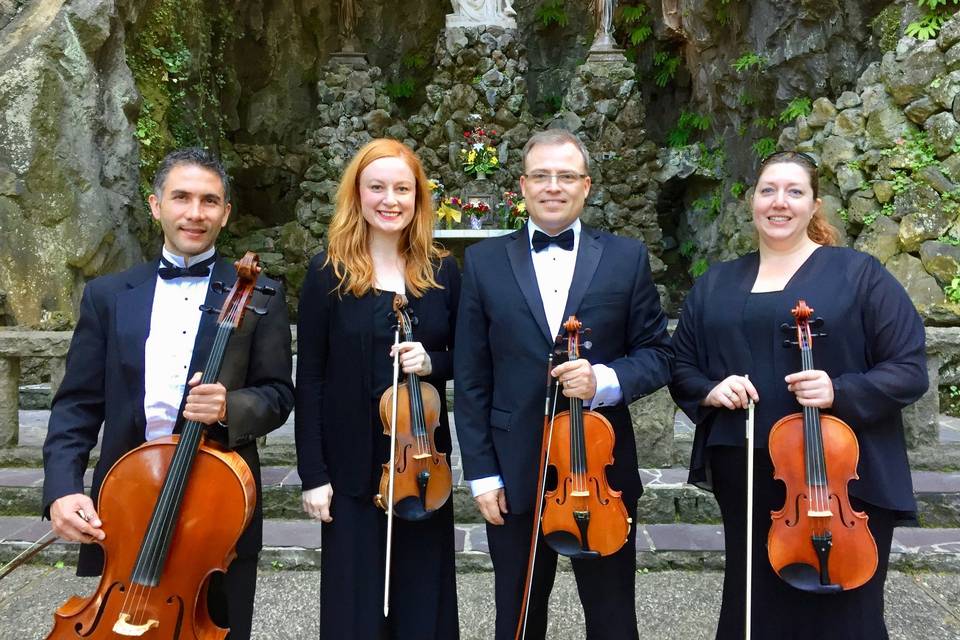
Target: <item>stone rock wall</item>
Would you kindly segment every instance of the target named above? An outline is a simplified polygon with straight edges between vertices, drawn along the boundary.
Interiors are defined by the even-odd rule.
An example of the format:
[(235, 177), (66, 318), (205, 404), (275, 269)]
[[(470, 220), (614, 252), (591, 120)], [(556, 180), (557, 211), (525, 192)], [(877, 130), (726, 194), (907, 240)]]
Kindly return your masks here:
[(960, 272), (960, 109), (960, 16), (945, 24), (937, 40), (900, 39), (895, 51), (885, 53), (881, 61), (870, 64), (857, 81), (856, 90), (843, 92), (834, 100), (817, 98), (809, 116), (802, 116), (780, 134), (779, 147), (807, 152), (819, 158), (824, 209), (831, 221), (846, 234), (846, 243), (879, 258), (906, 289), (929, 324), (954, 324), (960, 321), (960, 304), (948, 301), (944, 290)]
[(70, 2), (36, 0), (26, 4), (2, 31), (0, 42), (0, 230), (0, 289), (7, 292), (7, 310), (15, 324), (36, 325), (71, 318), (83, 282), (92, 276), (126, 266), (142, 258), (137, 236), (147, 221), (134, 216), (138, 157), (131, 114), (135, 112), (139, 99), (123, 55), (120, 6), (114, 1), (77, 0)]

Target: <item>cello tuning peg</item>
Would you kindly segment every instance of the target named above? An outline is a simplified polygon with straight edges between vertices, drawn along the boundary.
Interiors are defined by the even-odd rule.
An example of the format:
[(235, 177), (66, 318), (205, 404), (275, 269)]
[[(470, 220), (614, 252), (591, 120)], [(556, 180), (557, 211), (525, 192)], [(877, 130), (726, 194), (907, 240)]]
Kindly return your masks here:
[(249, 311), (253, 313), (258, 316), (264, 316), (267, 314), (267, 310), (265, 308), (257, 307), (248, 304), (245, 308)]
[(205, 313), (220, 314), (222, 310), (214, 308), (208, 305), (200, 305), (199, 309)]
[(276, 289), (269, 286), (263, 285), (261, 286), (255, 286), (254, 289), (259, 292), (266, 296), (272, 296), (276, 294)]
[(226, 287), (222, 281), (215, 281), (211, 283), (211, 287), (215, 293), (221, 294), (226, 291)]

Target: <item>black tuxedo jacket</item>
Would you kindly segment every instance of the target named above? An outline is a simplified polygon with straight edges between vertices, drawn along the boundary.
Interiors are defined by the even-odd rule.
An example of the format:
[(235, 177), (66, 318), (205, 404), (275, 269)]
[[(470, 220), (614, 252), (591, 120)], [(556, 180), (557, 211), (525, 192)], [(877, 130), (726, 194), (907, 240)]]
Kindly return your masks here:
[[(509, 508), (514, 514), (532, 510), (543, 430), (547, 359), (556, 338), (550, 334), (532, 262), (527, 228), (523, 228), (512, 234), (478, 243), (466, 250), (463, 284), (457, 326), (455, 360), (455, 418), (465, 477), (470, 480), (499, 474), (503, 479)], [(624, 398), (620, 404), (600, 410), (615, 426), (615, 464), (607, 472), (611, 484), (624, 492), (624, 500), (634, 500), (642, 494), (635, 444), (628, 404), (666, 384), (670, 380), (672, 357), (666, 322), (651, 275), (646, 248), (641, 242), (582, 226), (577, 257), (563, 319), (575, 314), (591, 332), (592, 347), (580, 354), (594, 364), (604, 364), (616, 371)]]
[[(48, 517), (51, 503), (62, 496), (83, 492), (83, 475), (103, 425), (100, 455), (94, 471), (92, 493), (95, 504), (105, 474), (120, 457), (145, 441), (144, 384), (144, 345), (149, 333), (156, 279), (157, 262), (149, 262), (120, 273), (100, 277), (88, 283), (82, 297), (80, 313), (67, 358), (65, 377), (54, 399), (43, 451), (45, 474), (43, 496), (44, 514)], [(284, 294), (278, 283), (261, 276), (257, 282), (278, 289), (272, 298), (255, 292), (252, 304), (268, 308), (267, 316), (247, 314), (227, 345), (219, 380), (227, 389), (227, 430), (216, 426), (208, 432), (241, 455), (249, 465), (257, 481), (258, 501), (253, 519), (237, 544), (238, 557), (256, 556), (262, 544), (262, 515), (260, 501), (260, 472), (256, 440), (284, 423), (293, 406), (291, 340)], [(216, 332), (216, 314), (203, 313), (189, 369), (191, 375), (205, 366)], [(96, 575), (102, 569), (102, 551), (98, 545), (82, 545), (78, 566), (79, 575)], [(227, 288), (237, 280), (233, 263), (223, 258), (215, 263), (210, 282), (223, 281)], [(209, 288), (205, 304), (220, 308), (227, 294), (219, 294)]]

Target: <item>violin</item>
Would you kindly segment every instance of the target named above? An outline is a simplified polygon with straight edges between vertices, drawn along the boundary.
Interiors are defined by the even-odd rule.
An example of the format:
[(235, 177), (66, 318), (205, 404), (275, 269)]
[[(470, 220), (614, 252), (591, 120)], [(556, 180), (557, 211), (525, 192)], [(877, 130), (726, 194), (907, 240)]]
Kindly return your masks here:
[[(856, 472), (859, 455), (858, 442), (851, 427), (837, 417), (821, 414), (816, 407), (803, 407), (803, 411), (782, 417), (771, 429), (768, 447), (775, 469), (774, 478), (786, 483), (786, 499), (782, 509), (771, 512), (772, 523), (768, 536), (768, 554), (772, 568), (782, 579), (795, 588), (814, 593), (835, 593), (863, 586), (874, 575), (878, 562), (876, 543), (867, 525), (868, 515), (853, 509), (850, 504), (847, 489), (848, 482), (859, 477)], [(792, 311), (797, 326), (784, 325), (785, 330), (796, 330), (796, 344), (801, 350), (802, 370), (813, 370), (811, 318), (813, 310), (801, 299)], [(815, 327), (822, 325), (822, 319), (813, 322)]]
[[(436, 448), (435, 434), (439, 424), (441, 406), (438, 391), (433, 385), (423, 381), (414, 373), (407, 374), (405, 382), (399, 384), (395, 357), (394, 385), (386, 390), (381, 397), (379, 408), (385, 434), (392, 437), (392, 462), (383, 465), (378, 495), (374, 499), (376, 505), (404, 520), (419, 521), (427, 519), (448, 501), (452, 489), (452, 475), (447, 456)], [(393, 310), (397, 323), (395, 345), (399, 344), (400, 334), (406, 342), (413, 340), (412, 322), (404, 295), (394, 294)]]
[[(170, 640), (222, 640), (230, 632), (211, 621), (206, 605), (207, 580), (214, 571), (225, 572), (235, 555), (235, 545), (253, 516), (257, 497), (254, 476), (241, 456), (206, 438), (203, 423), (186, 421), (180, 434), (149, 441), (121, 457), (106, 475), (99, 494), (98, 507), (105, 539), (96, 543), (104, 549), (105, 565), (97, 590), (87, 598), (73, 596), (55, 612), (55, 624), (47, 640), (135, 637)], [(241, 322), (246, 309), (263, 316), (265, 310), (248, 306), (254, 290), (273, 296), (274, 289), (254, 285), (261, 269), (256, 255), (249, 251), (237, 265), (237, 279), (218, 317), (216, 339), (203, 371), (201, 383), (214, 383), (218, 377), (229, 337)], [(218, 293), (226, 290), (221, 282), (211, 284)], [(217, 312), (204, 305), (203, 312)]]
[[(541, 524), (545, 542), (558, 553), (573, 558), (596, 558), (613, 554), (625, 544), (632, 524), (621, 498), (621, 492), (611, 489), (606, 479), (606, 467), (613, 465), (614, 431), (609, 421), (599, 413), (583, 410), (581, 398), (571, 398), (568, 411), (557, 414), (554, 419), (548, 444), (547, 466), (555, 469), (557, 484), (553, 489), (546, 492)], [(578, 359), (582, 323), (573, 315), (564, 325), (567, 333), (568, 357), (570, 361)]]

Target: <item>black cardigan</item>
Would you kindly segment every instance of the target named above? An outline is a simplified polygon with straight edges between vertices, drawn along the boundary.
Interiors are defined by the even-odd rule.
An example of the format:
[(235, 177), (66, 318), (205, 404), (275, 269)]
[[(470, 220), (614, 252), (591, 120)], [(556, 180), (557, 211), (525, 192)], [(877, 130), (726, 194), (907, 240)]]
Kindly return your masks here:
[[(773, 370), (783, 375), (800, 370), (798, 350), (780, 348), (785, 335), (779, 329), (780, 322), (794, 323), (789, 310), (802, 297), (814, 311), (814, 316), (823, 317), (828, 338), (814, 339), (814, 368), (826, 371), (834, 383), (835, 400), (830, 413), (850, 424), (857, 436), (860, 448), (859, 479), (849, 483), (850, 494), (878, 506), (902, 512), (914, 512), (915, 507), (900, 410), (921, 397), (928, 387), (923, 324), (904, 289), (874, 257), (846, 248), (821, 247), (812, 254), (785, 286), (783, 293), (791, 301), (766, 337), (775, 341)], [(676, 402), (697, 425), (688, 481), (710, 489), (708, 474), (708, 444), (743, 443), (745, 412), (699, 406), (700, 401), (722, 380), (732, 374), (742, 375), (753, 371), (751, 351), (743, 320), (744, 307), (758, 273), (759, 253), (752, 253), (736, 260), (715, 265), (696, 282), (687, 298), (673, 340), (677, 358), (670, 390)], [(776, 409), (780, 416), (802, 410), (792, 394), (783, 394)], [(757, 425), (757, 446), (765, 446), (771, 425)]]
[[(370, 432), (373, 418), (371, 396), (372, 369), (376, 353), (372, 355), (374, 310), (374, 293), (370, 292), (359, 298), (346, 293), (341, 296), (335, 291), (338, 282), (330, 266), (324, 267), (325, 252), (312, 258), (301, 293), (299, 306), (295, 430), (299, 473), (304, 491), (332, 482), (334, 490), (357, 497), (371, 495), (371, 468), (379, 462), (373, 460)], [(410, 307), (419, 322), (414, 328), (414, 339), (422, 343), (431, 358), (432, 374), (424, 380), (437, 387), (441, 399), (440, 426), (436, 435), (438, 448), (450, 454), (450, 438), (444, 389), (446, 381), (452, 378), (454, 334), (460, 287), (460, 274), (454, 258), (446, 256), (435, 269), (435, 276), (442, 289), (429, 289), (419, 299), (408, 296)], [(384, 366), (391, 366), (387, 354), (381, 354)]]

